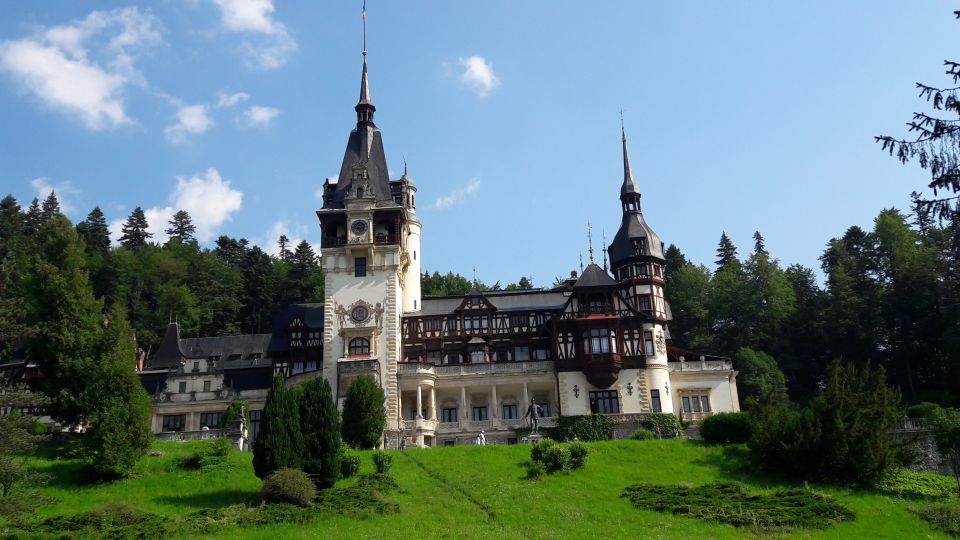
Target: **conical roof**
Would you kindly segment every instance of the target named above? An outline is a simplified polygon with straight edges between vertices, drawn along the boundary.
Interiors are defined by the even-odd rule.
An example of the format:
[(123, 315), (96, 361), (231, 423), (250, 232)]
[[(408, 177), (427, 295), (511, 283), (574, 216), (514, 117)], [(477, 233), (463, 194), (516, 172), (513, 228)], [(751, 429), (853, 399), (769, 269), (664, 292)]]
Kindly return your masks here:
[(597, 287), (602, 287), (616, 285), (616, 281), (605, 271), (595, 263), (591, 262), (587, 266), (574, 284), (572, 288)]

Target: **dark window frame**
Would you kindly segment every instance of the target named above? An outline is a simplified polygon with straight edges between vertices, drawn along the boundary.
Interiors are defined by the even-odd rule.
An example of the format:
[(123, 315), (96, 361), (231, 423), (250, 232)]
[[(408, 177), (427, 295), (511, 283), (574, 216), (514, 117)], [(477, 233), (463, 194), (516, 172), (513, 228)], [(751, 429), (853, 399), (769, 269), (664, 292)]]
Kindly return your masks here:
[(353, 356), (370, 355), (371, 346), (370, 339), (363, 337), (357, 337), (350, 340), (348, 346), (348, 355)]

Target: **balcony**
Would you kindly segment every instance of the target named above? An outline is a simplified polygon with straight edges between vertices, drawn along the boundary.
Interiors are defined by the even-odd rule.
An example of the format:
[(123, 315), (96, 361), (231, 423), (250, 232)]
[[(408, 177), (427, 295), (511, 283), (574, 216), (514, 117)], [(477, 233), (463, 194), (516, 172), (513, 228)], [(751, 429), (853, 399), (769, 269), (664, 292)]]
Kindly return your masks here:
[(420, 429), (430, 431), (435, 431), (438, 423), (437, 421), (423, 418), (418, 418), (413, 420), (403, 420), (404, 428), (406, 430), (413, 430)]
[[(479, 421), (467, 420), (455, 422), (439, 422), (425, 419), (407, 420), (403, 421), (404, 430), (415, 431), (417, 428), (442, 434), (453, 434), (466, 432), (508, 430), (529, 427), (528, 421), (517, 419), (492, 419)], [(557, 426), (557, 416), (540, 418), (539, 427), (544, 428)]]
[(728, 371), (733, 369), (732, 361), (728, 360), (717, 360), (713, 361), (700, 361), (668, 362), (668, 370), (671, 372), (692, 372), (715, 371)]
[(399, 375), (425, 375), (452, 376), (503, 374), (554, 373), (554, 362), (549, 361), (532, 361), (510, 362), (466, 364), (451, 364), (438, 366), (431, 364), (411, 362), (399, 364)]
[(379, 234), (374, 236), (374, 244), (381, 245), (386, 245), (397, 244), (397, 235), (389, 234)]

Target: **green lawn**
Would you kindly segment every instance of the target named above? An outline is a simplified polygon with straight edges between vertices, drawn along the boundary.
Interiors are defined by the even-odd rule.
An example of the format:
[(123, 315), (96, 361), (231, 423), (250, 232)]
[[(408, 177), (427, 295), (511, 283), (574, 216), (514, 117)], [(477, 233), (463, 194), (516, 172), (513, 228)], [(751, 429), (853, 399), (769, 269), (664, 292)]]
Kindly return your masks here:
[[(718, 480), (738, 480), (759, 492), (798, 484), (745, 472), (740, 452), (678, 440), (616, 441), (589, 444), (591, 452), (585, 469), (528, 481), (523, 465), (529, 458), (529, 447), (517, 446), (457, 447), (394, 452), (393, 476), (400, 488), (385, 495), (400, 507), (396, 514), (361, 513), (349, 516), (323, 512), (313, 523), (217, 529), (214, 538), (497, 538), (760, 538), (946, 538), (906, 509), (908, 501), (869, 492), (825, 487), (819, 488), (855, 512), (857, 520), (837, 524), (825, 530), (800, 530), (773, 535), (634, 508), (621, 494), (626, 486), (639, 482), (702, 484)], [(144, 457), (134, 478), (110, 484), (83, 485), (78, 464), (68, 461), (36, 460), (33, 467), (51, 474), (54, 480), (42, 491), (60, 501), (40, 508), (28, 519), (32, 524), (49, 517), (76, 514), (111, 502), (124, 501), (145, 511), (175, 518), (206, 508), (224, 508), (237, 503), (257, 505), (260, 482), (253, 474), (249, 454), (234, 453), (227, 464), (203, 472), (180, 469), (175, 458), (190, 451), (191, 444), (159, 443), (154, 447), (166, 453), (163, 457)], [(373, 472), (369, 454), (364, 454), (361, 473)], [(337, 485), (347, 486), (356, 481), (352, 479)], [(0, 538), (5, 524), (0, 517)]]

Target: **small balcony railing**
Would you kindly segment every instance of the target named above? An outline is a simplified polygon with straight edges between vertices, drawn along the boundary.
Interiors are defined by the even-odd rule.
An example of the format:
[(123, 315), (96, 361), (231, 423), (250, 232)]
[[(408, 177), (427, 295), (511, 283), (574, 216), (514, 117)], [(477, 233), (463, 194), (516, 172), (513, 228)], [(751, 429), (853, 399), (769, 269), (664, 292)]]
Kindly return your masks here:
[(393, 244), (397, 244), (397, 235), (387, 234), (379, 234), (374, 236), (374, 244), (382, 245)]

